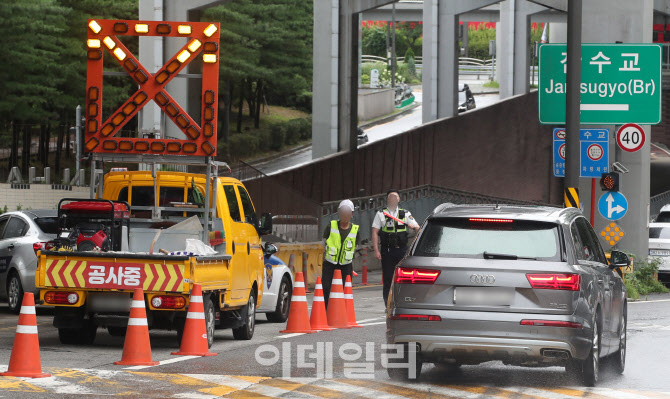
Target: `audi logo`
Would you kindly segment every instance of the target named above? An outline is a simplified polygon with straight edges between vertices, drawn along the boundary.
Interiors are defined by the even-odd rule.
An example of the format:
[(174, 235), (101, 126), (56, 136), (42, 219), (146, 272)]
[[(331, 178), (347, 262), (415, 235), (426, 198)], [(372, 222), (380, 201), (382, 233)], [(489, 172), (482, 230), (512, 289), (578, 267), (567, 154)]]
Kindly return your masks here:
[(495, 283), (495, 276), (491, 275), (473, 274), (470, 277), (470, 279), (471, 283), (476, 284), (491, 284)]

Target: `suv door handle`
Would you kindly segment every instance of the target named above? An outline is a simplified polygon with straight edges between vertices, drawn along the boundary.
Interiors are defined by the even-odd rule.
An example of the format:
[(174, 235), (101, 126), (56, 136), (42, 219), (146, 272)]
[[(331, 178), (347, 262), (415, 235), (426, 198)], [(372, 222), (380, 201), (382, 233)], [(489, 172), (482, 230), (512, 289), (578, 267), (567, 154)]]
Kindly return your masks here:
[(13, 243), (11, 244), (9, 244), (8, 247), (9, 249), (13, 249), (15, 246), (15, 244)]
[(609, 284), (610, 286), (614, 286), (615, 285), (615, 281), (610, 281)]
[(600, 284), (604, 283), (604, 279), (599, 279), (596, 281)]

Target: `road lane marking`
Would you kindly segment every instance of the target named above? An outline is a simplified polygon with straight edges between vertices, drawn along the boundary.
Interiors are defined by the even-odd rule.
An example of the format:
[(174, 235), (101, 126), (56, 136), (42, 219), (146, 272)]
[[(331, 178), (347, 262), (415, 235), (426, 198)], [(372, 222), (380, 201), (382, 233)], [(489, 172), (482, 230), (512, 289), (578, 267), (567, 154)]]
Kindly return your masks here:
[(462, 399), (462, 397), (436, 393), (431, 391), (425, 391), (377, 381), (375, 380), (340, 379), (336, 379), (336, 381), (352, 385), (355, 385), (382, 392), (391, 394), (404, 396), (416, 399)]
[(80, 395), (92, 395), (97, 393), (85, 386), (71, 383), (66, 380), (52, 375), (51, 377), (31, 379), (31, 383), (53, 393), (61, 394)]
[(366, 323), (364, 324), (358, 324), (361, 326), (368, 326), (375, 325), (386, 324), (386, 321), (381, 321), (379, 322)]
[[(348, 394), (354, 394), (371, 399), (380, 399), (380, 392), (372, 390), (362, 387), (351, 385), (346, 384), (336, 381), (328, 379), (322, 379), (314, 382), (313, 384), (327, 388), (340, 391), (345, 394), (344, 396), (349, 397)], [(390, 394), (383, 395), (383, 399), (405, 399), (405, 397), (397, 395)]]
[[(269, 379), (259, 383), (259, 385), (268, 386), (285, 390), (286, 391), (303, 393), (326, 399), (334, 399), (339, 398), (342, 396), (339, 391), (313, 385), (285, 379)], [(347, 395), (347, 399), (364, 399), (366, 398), (354, 395)]]
[(534, 395), (518, 392), (516, 392), (505, 389), (487, 386), (470, 386), (466, 385), (444, 384), (435, 384), (438, 386), (451, 389), (458, 391), (463, 391), (479, 395), (486, 395), (490, 396), (507, 398), (512, 397), (516, 399), (542, 399), (542, 397)]
[(276, 336), (273, 338), (279, 339), (283, 339), (290, 338), (298, 336), (305, 335), (305, 333), (291, 333), (287, 334)]
[(133, 371), (129, 371), (128, 373), (152, 379), (167, 382), (176, 385), (188, 387), (199, 393), (219, 397), (230, 393), (239, 390), (239, 388), (223, 385), (201, 378), (194, 378), (189, 375), (183, 374), (169, 374), (145, 372)]
[(0, 390), (7, 391), (32, 392), (47, 392), (47, 390), (43, 388), (33, 385), (16, 377), (0, 377)]
[(125, 370), (139, 370), (148, 368), (153, 367), (161, 366), (162, 365), (175, 363), (196, 358), (198, 358), (201, 356), (182, 356), (174, 358), (160, 361), (159, 360), (159, 364), (154, 366), (133, 366), (122, 368)]
[(376, 320), (382, 319), (385, 317), (377, 317), (373, 318), (365, 319), (361, 320), (357, 320), (358, 325), (359, 324), (368, 322)]
[(564, 387), (566, 388), (558, 387), (549, 387), (547, 388), (542, 388), (545, 390), (567, 396), (573, 397), (595, 399), (611, 399), (611, 397), (604, 396), (599, 394), (593, 393), (576, 388)]
[(663, 302), (669, 302), (670, 300), (670, 299), (662, 299), (660, 300), (639, 301), (636, 301), (628, 302), (629, 305), (634, 304), (652, 303)]

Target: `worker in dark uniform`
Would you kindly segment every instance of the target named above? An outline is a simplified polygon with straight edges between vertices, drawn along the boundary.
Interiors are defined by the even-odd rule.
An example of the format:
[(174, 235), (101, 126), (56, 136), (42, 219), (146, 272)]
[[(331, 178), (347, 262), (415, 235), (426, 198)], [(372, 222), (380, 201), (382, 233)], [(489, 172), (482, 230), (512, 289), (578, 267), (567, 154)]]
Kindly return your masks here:
[(353, 261), (356, 248), (360, 241), (358, 232), (359, 226), (351, 222), (354, 210), (354, 204), (348, 199), (342, 201), (338, 207), (338, 220), (333, 220), (327, 225), (323, 235), (325, 242), (325, 249), (324, 260), (322, 268), (322, 284), (325, 304), (327, 308), (334, 272), (337, 269), (341, 270), (343, 286), (347, 276), (351, 276), (353, 281)]
[(404, 256), (407, 249), (408, 239), (408, 228), (419, 231), (419, 226), (412, 216), (410, 212), (399, 207), (400, 196), (397, 190), (390, 190), (387, 194), (387, 207), (377, 212), (372, 224), (372, 241), (376, 258), (381, 260), (382, 265), (383, 289), (383, 294), (384, 304), (387, 304), (388, 296), (394, 273), (396, 266)]

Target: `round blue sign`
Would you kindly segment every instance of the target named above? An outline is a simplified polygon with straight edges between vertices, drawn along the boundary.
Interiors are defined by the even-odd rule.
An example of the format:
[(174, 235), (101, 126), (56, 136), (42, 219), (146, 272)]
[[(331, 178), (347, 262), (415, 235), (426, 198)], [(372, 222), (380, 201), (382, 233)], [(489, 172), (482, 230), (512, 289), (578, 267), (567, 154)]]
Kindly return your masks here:
[(627, 200), (623, 194), (619, 192), (605, 192), (600, 198), (598, 202), (598, 210), (603, 217), (609, 220), (620, 220), (626, 213), (628, 208), (628, 204)]

